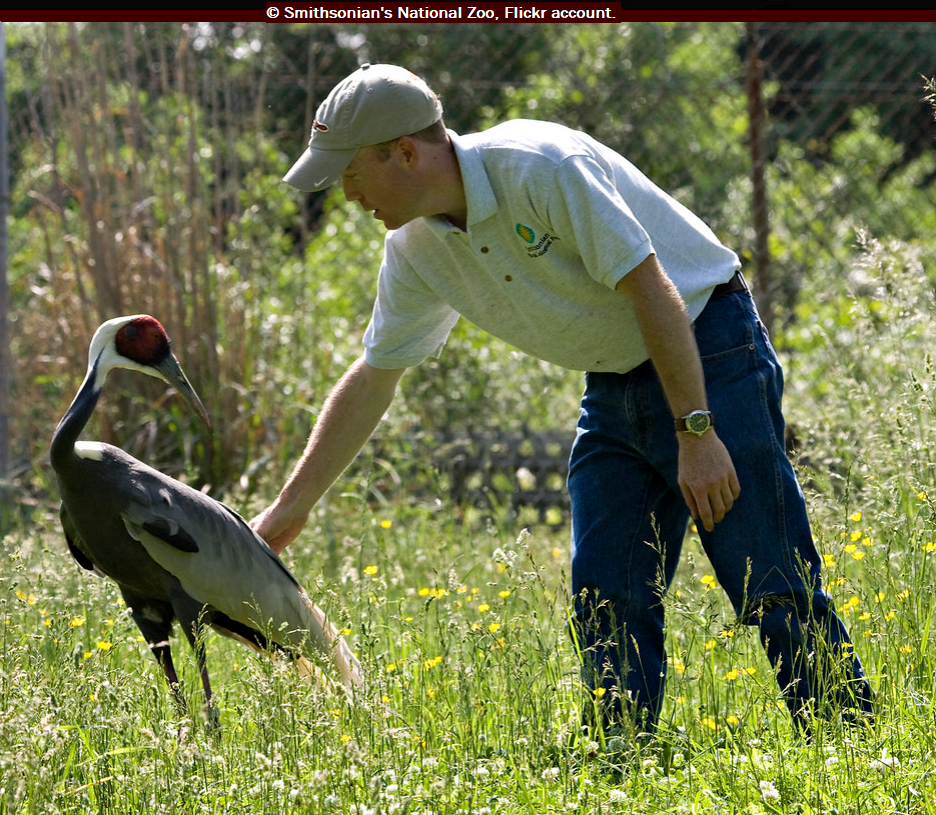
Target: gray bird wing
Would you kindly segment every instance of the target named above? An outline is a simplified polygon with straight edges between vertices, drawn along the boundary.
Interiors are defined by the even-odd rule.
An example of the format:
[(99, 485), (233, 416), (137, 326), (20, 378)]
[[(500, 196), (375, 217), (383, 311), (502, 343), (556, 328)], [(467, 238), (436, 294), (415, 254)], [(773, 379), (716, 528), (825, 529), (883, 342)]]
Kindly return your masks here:
[(129, 534), (141, 543), (150, 557), (178, 579), (187, 593), (237, 621), (256, 629), (273, 641), (312, 654), (309, 645), (331, 654), (347, 684), (357, 684), (357, 661), (320, 608), (313, 603), (299, 583), (278, 557), (235, 511), (203, 494), (157, 473), (158, 478), (149, 491), (149, 505), (135, 504), (125, 507), (122, 517)]

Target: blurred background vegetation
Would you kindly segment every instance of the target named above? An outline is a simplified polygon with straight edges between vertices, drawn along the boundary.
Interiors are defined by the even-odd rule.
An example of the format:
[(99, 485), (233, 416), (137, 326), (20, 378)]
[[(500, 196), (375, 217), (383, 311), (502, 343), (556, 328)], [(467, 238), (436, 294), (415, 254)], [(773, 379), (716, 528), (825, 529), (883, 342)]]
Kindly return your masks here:
[[(933, 111), (926, 101), (925, 79), (936, 65), (936, 23), (655, 23), (556, 25), (286, 25), (207, 23), (6, 24), (11, 168), (9, 270), (12, 372), (6, 482), (16, 486), (0, 515), (49, 499), (48, 440), (84, 374), (88, 341), (100, 321), (125, 313), (149, 312), (165, 323), (185, 368), (215, 419), (212, 432), (202, 429), (159, 384), (116, 373), (90, 430), (154, 464), (220, 494), (260, 503), (270, 498), (297, 456), (328, 388), (359, 353), (382, 249), (382, 227), (333, 193), (303, 195), (284, 185), (280, 177), (304, 148), (313, 110), (334, 84), (364, 61), (401, 63), (424, 76), (442, 96), (449, 126), (464, 133), (512, 116), (549, 119), (584, 129), (617, 149), (704, 218), (741, 255), (778, 347), (791, 360), (845, 324), (843, 302), (874, 288), (866, 258), (868, 240), (895, 242), (913, 255), (913, 274), (933, 276), (934, 182)], [(524, 357), (462, 321), (441, 358), (409, 373), (382, 433), (382, 449), (357, 463), (363, 488), (386, 499), (434, 434), (491, 430), (525, 432), (574, 427), (581, 377)], [(795, 399), (821, 397), (826, 369), (800, 365)]]

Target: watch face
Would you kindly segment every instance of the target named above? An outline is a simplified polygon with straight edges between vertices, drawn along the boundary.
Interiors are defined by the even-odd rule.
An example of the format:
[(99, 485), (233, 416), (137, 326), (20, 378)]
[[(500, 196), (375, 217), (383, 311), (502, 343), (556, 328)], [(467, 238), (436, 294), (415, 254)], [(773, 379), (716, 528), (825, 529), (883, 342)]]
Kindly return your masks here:
[(711, 424), (710, 414), (703, 412), (698, 412), (689, 415), (686, 419), (686, 426), (687, 430), (700, 435), (710, 428)]

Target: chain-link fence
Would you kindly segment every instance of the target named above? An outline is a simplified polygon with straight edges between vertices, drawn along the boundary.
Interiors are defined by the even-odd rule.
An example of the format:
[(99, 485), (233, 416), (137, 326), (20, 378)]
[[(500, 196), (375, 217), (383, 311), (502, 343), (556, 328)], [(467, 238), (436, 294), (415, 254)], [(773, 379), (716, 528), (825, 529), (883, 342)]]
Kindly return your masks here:
[[(98, 322), (129, 309), (163, 314), (197, 378), (217, 390), (206, 398), (221, 411), (223, 470), (212, 475), (217, 484), (246, 465), (228, 451), (265, 444), (276, 410), (261, 394), (279, 388), (274, 370), (292, 368), (305, 382), (334, 377), (348, 352), (335, 332), (358, 333), (369, 312), (370, 283), (351, 275), (323, 279), (335, 252), (380, 253), (373, 227), (357, 222), (341, 234), (340, 249), (322, 241), (326, 195), (296, 196), (279, 178), (304, 147), (314, 109), (335, 83), (364, 61), (395, 62), (422, 74), (443, 97), (448, 125), (464, 133), (510, 117), (552, 119), (589, 131), (624, 154), (702, 217), (742, 256), (767, 318), (791, 319), (806, 269), (843, 274), (854, 261), (859, 233), (927, 245), (936, 223), (932, 107), (926, 100), (925, 80), (936, 72), (936, 23), (685, 23), (606, 24), (410, 24), (307, 25), (127, 23), (35, 26), (8, 30), (8, 83), (12, 180), (11, 291), (15, 358), (35, 361), (29, 371), (13, 375), (18, 405), (57, 406), (67, 375), (79, 376), (83, 353), (74, 353), (73, 337), (89, 337)], [(55, 417), (24, 408), (14, 431), (29, 437), (19, 456), (37, 457)], [(232, 382), (254, 382), (257, 395), (245, 414), (243, 393)], [(317, 289), (294, 282), (309, 264), (317, 268)], [(322, 397), (308, 384), (295, 399), (304, 406)]]

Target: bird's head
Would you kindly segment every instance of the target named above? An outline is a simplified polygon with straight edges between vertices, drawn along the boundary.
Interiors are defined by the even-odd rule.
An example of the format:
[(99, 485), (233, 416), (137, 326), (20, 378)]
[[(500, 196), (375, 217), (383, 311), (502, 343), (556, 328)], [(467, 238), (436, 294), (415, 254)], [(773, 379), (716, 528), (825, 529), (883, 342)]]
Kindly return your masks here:
[(89, 351), (89, 373), (94, 373), (96, 389), (100, 389), (109, 370), (113, 368), (125, 368), (135, 370), (161, 379), (177, 390), (205, 422), (209, 423), (207, 411), (185, 375), (178, 361), (171, 350), (169, 337), (160, 322), (148, 315), (133, 315), (108, 320), (98, 328), (92, 339)]

